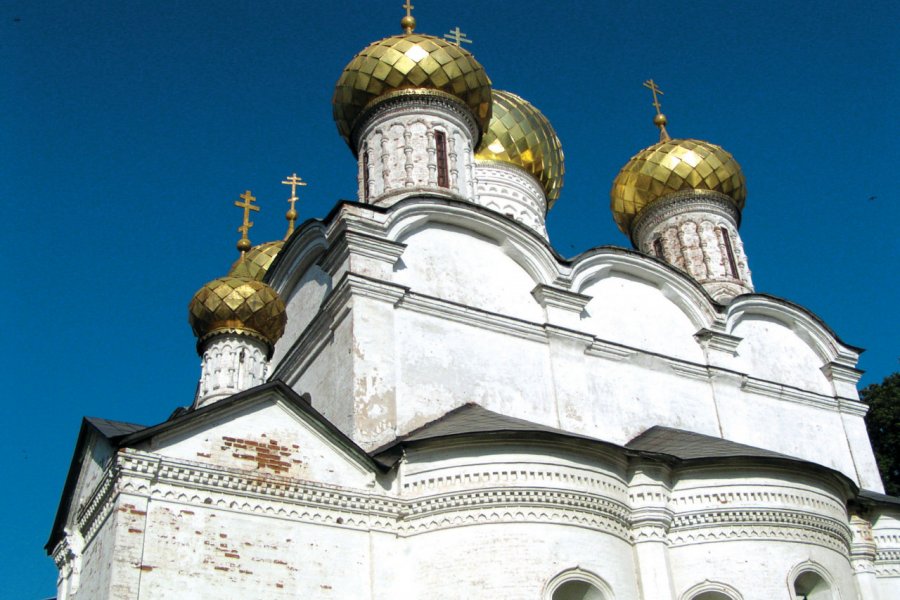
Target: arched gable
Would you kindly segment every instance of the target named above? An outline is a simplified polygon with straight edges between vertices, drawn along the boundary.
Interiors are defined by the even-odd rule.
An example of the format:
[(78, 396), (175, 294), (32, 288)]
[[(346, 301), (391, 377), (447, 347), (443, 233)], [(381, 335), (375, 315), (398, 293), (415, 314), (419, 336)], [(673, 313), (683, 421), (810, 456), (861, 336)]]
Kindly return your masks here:
[(858, 355), (856, 351), (844, 345), (817, 319), (809, 313), (793, 304), (764, 295), (747, 295), (736, 298), (727, 311), (727, 332), (742, 339), (737, 349), (738, 358), (743, 364), (743, 368), (749, 375), (831, 395), (833, 390), (822, 368), (832, 362), (838, 360), (855, 364)]
[(715, 307), (702, 290), (684, 280), (681, 275), (643, 257), (611, 249), (592, 254), (578, 261), (572, 269), (573, 290), (593, 298), (585, 307), (585, 315), (582, 322), (586, 330), (602, 339), (659, 353), (699, 362), (704, 360), (703, 353), (694, 336), (700, 330), (710, 327), (717, 317)]

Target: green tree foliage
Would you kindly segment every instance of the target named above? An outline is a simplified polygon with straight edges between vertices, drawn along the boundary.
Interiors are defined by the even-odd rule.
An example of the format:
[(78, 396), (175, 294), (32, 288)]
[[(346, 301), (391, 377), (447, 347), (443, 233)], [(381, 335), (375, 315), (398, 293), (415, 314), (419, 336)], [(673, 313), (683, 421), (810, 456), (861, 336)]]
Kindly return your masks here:
[(869, 411), (866, 417), (866, 422), (869, 435), (887, 494), (900, 496), (900, 373), (894, 373), (885, 378), (881, 383), (869, 385), (861, 391), (861, 399), (869, 405)]

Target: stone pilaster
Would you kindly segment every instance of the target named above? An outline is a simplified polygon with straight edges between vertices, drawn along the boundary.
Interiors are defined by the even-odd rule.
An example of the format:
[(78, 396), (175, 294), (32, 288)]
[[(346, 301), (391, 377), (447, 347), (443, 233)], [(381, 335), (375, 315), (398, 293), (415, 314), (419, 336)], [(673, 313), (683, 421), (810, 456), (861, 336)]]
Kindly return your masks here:
[(878, 587), (875, 568), (876, 546), (870, 522), (857, 515), (850, 515), (850, 525), (852, 536), (850, 551), (850, 556), (860, 600), (879, 600)]
[(629, 487), (629, 496), (631, 511), (630, 517), (634, 551), (642, 600), (667, 600), (674, 599), (674, 587), (671, 576), (668, 545), (668, 531), (672, 523), (673, 515), (668, 505), (671, 492), (669, 469), (663, 465), (644, 464), (633, 467)]

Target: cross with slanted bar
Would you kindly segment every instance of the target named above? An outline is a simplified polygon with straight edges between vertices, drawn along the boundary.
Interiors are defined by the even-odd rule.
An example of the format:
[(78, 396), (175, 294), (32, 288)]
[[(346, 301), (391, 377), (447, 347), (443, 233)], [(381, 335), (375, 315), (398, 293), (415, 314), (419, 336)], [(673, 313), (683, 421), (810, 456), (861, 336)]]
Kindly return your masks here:
[(295, 202), (299, 199), (296, 195), (296, 190), (298, 186), (307, 186), (306, 182), (302, 181), (302, 178), (298, 177), (296, 173), (293, 174), (280, 183), (291, 186), (291, 196), (288, 200), (290, 207), (286, 214), (286, 217), (289, 222), (289, 227), (286, 237), (291, 235), (294, 231), (294, 227), (298, 214), (295, 208)]
[(249, 248), (250, 244), (248, 236), (249, 229), (253, 226), (253, 222), (249, 220), (250, 211), (254, 211), (258, 212), (260, 208), (252, 204), (257, 199), (251, 195), (251, 190), (247, 190), (239, 196), (244, 202), (235, 201), (235, 206), (243, 209), (243, 223), (237, 230), (242, 233), (242, 237), (238, 244), (238, 249), (244, 252)]
[(448, 33), (444, 34), (444, 38), (451, 42), (460, 47), (462, 43), (466, 43), (470, 44), (474, 41), (468, 38), (467, 38), (465, 33), (461, 31), (458, 26), (453, 30)]
[(643, 86), (646, 87), (652, 91), (654, 100), (652, 104), (655, 106), (658, 115), (661, 114), (661, 105), (658, 99), (657, 94), (660, 96), (664, 95), (664, 93), (657, 85), (652, 78), (643, 83)]

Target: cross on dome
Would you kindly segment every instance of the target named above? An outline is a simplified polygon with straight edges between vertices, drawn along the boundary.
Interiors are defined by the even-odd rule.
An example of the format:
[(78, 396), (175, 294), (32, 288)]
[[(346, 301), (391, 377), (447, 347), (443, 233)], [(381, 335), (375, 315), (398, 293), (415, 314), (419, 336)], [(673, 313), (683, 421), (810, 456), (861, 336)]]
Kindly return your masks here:
[(243, 223), (237, 230), (243, 234), (237, 244), (237, 248), (242, 254), (251, 248), (251, 243), (248, 237), (249, 230), (254, 224), (249, 219), (250, 211), (259, 212), (260, 208), (252, 204), (257, 199), (252, 195), (249, 189), (239, 196), (244, 202), (234, 201), (235, 206), (243, 209)]

